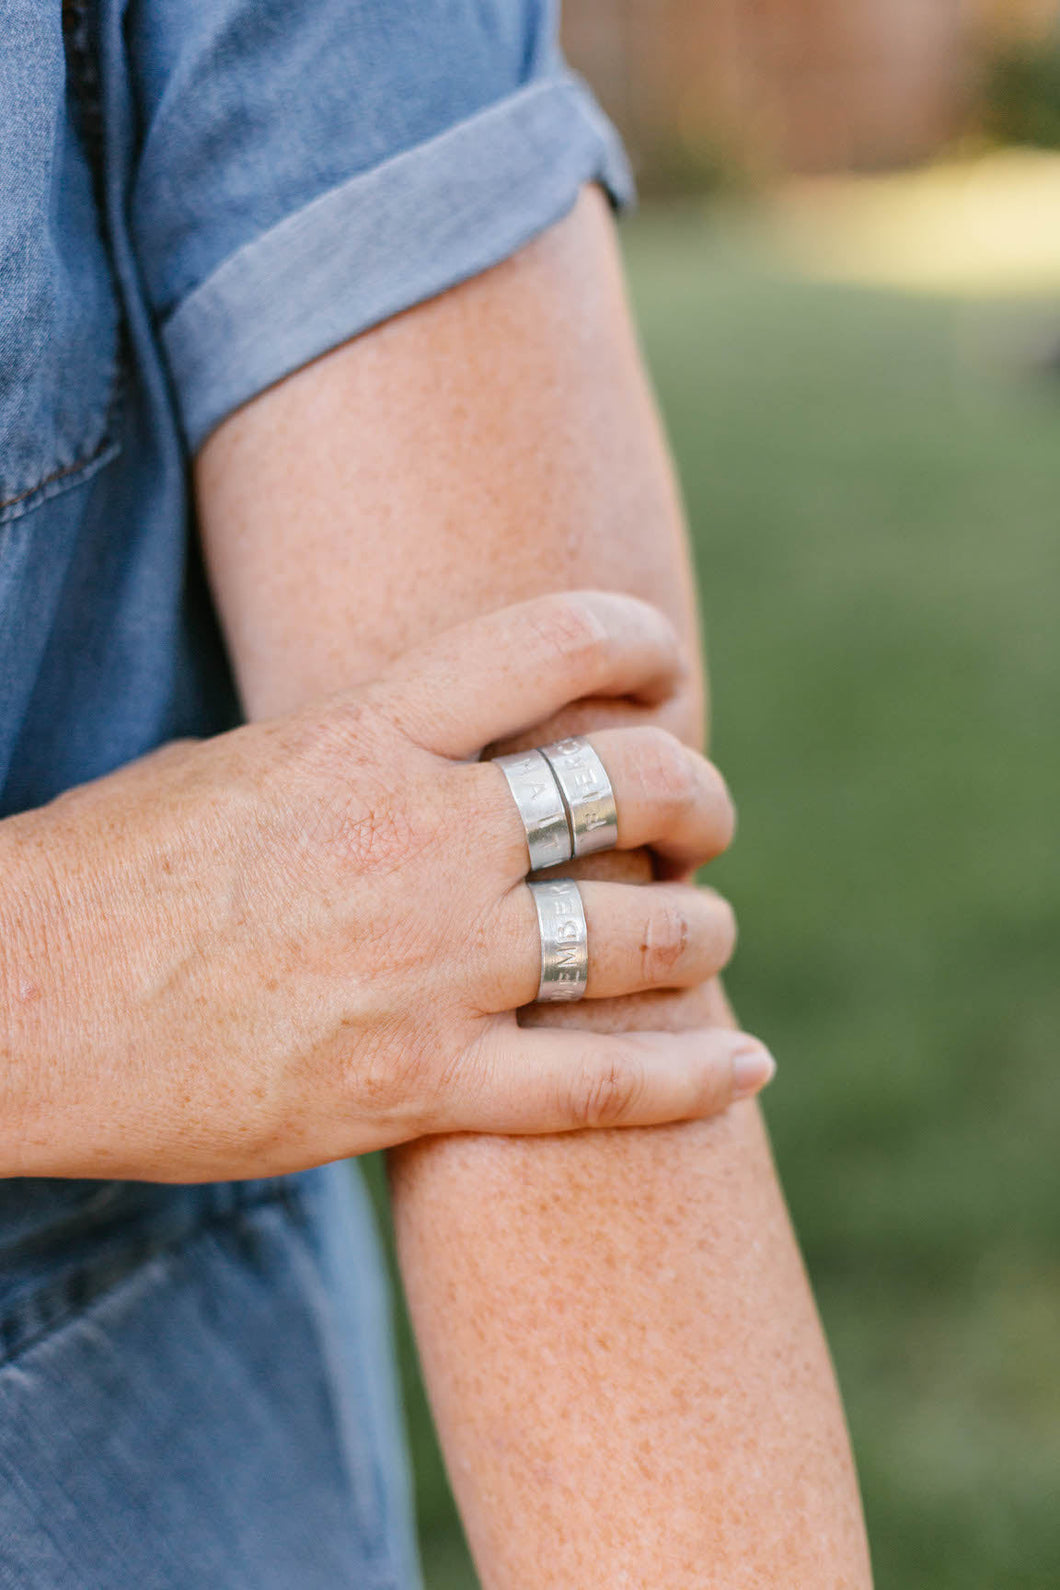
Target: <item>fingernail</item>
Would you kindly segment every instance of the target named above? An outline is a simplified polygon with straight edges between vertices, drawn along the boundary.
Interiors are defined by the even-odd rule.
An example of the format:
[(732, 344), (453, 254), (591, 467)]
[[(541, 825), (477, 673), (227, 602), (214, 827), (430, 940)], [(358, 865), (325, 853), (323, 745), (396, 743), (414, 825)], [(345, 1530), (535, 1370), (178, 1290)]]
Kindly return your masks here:
[(776, 1063), (769, 1051), (758, 1043), (738, 1050), (733, 1054), (733, 1096), (738, 1099), (756, 1094), (771, 1081), (776, 1071)]

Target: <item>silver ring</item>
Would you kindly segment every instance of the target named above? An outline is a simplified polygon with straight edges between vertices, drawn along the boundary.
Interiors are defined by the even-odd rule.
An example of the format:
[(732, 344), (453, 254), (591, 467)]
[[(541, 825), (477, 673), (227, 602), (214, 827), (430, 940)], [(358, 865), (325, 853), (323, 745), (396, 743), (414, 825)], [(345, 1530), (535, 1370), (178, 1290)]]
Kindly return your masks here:
[(541, 747), (541, 753), (554, 773), (565, 803), (569, 820), (574, 857), (614, 848), (618, 838), (617, 806), (609, 777), (599, 756), (585, 738), (578, 735)]
[(534, 898), (540, 931), (541, 965), (537, 1000), (549, 1002), (580, 1000), (585, 994), (588, 974), (588, 934), (582, 898), (577, 882), (571, 878), (528, 883)]
[(506, 778), (524, 823), (530, 859), (530, 870), (534, 871), (569, 861), (573, 855), (571, 834), (566, 807), (556, 778), (548, 762), (538, 749), (500, 756), (493, 759)]

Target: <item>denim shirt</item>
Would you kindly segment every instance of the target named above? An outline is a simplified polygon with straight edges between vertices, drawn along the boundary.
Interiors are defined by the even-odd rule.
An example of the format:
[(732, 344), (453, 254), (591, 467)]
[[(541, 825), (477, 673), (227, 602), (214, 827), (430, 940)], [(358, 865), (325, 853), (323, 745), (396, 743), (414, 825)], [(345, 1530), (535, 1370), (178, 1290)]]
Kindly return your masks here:
[(549, 8), (537, 0), (409, 0), (399, 5), (348, 0), (65, 0), (0, 0), (0, 816), (43, 802), (67, 786), (99, 775), (176, 735), (210, 733), (238, 721), (238, 705), (199, 565), (187, 498), (187, 457), (229, 411), (331, 346), (503, 258), (571, 207), (581, 182), (598, 178), (618, 202), (629, 195), (629, 174), (614, 132), (557, 51)]
[[(558, 50), (551, 6), (538, 0), (0, 0), (0, 818), (42, 803), (179, 735), (211, 735), (240, 721), (240, 706), (203, 570), (188, 493), (188, 458), (226, 414), (302, 364), (374, 324), (497, 262), (570, 209), (583, 182), (600, 180), (616, 204), (630, 197), (629, 171), (614, 132)], [(157, 1586), (409, 1585), (413, 1580), (378, 1260), (365, 1211), (343, 1166), (290, 1178), (197, 1188), (46, 1180), (0, 1182), (0, 1585)], [(298, 1349), (279, 1369), (261, 1345), (278, 1337)], [(221, 1504), (236, 1473), (245, 1491), (241, 1511)]]

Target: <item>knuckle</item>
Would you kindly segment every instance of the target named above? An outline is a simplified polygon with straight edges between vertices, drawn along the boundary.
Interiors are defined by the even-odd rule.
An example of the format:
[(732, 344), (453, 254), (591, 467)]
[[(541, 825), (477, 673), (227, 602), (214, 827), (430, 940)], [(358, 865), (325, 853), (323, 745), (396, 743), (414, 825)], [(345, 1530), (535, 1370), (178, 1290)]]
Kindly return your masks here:
[(687, 953), (689, 943), (690, 927), (688, 912), (673, 900), (652, 906), (646, 919), (641, 945), (642, 973), (645, 982), (651, 984), (661, 982), (671, 975)]
[[(502, 772), (487, 761), (444, 768), (433, 784), (430, 796), (434, 817), (425, 818), (446, 881), (448, 903), (460, 909), (461, 932), (479, 934), (486, 958), (496, 935), (495, 911), (515, 885), (524, 884), (528, 867), (526, 830)], [(482, 844), (482, 835), (489, 835), (489, 844)]]
[[(484, 876), (508, 879), (524, 877), (528, 865), (526, 829), (503, 773), (488, 760), (457, 770), (453, 784), (454, 796), (450, 804), (451, 811), (458, 815), (460, 828), (469, 838), (469, 865)], [(490, 834), (490, 844), (484, 850), (479, 841), (481, 834)]]
[(643, 1095), (645, 1083), (643, 1070), (630, 1054), (615, 1048), (602, 1059), (594, 1057), (583, 1070), (573, 1091), (571, 1102), (571, 1115), (577, 1127), (596, 1128), (620, 1125), (630, 1119)]
[(694, 760), (684, 745), (670, 732), (659, 726), (648, 726), (638, 731), (641, 741), (638, 756), (638, 765), (645, 790), (654, 800), (663, 802), (676, 812), (684, 812), (696, 801), (699, 789)]
[(543, 597), (531, 619), (532, 628), (548, 659), (576, 672), (580, 686), (579, 693), (585, 693), (585, 680), (591, 684), (605, 673), (611, 650), (607, 629), (587, 603), (568, 595)]
[(721, 1067), (717, 1062), (704, 1059), (691, 1081), (688, 1109), (689, 1119), (705, 1118), (716, 1115), (726, 1108), (731, 1099), (731, 1070), (727, 1067)]

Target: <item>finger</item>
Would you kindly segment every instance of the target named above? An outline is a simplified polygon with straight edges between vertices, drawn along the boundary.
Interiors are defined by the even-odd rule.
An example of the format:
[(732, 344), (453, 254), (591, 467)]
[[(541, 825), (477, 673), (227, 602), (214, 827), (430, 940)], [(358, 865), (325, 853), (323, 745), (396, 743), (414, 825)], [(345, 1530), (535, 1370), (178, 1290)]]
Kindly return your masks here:
[(774, 1076), (775, 1064), (767, 1049), (747, 1034), (727, 1028), (708, 1028), (678, 1033), (649, 1032), (606, 1034), (559, 1028), (521, 1028), (512, 1022), (496, 1021), (465, 1057), (455, 1118), (437, 1129), (526, 1134), (560, 1132), (589, 1128), (651, 1125), (716, 1115), (736, 1100), (756, 1094)]
[[(667, 863), (668, 876), (682, 876), (720, 855), (732, 841), (736, 815), (726, 783), (712, 763), (668, 732), (653, 725), (596, 731), (586, 737), (600, 758), (610, 778), (618, 816), (617, 849), (649, 846)], [(490, 837), (487, 842), (504, 881), (509, 884), (526, 875), (530, 863), (524, 823), (506, 778), (488, 762), (456, 769), (456, 809), (473, 811), (474, 830)], [(465, 797), (457, 787), (461, 779), (473, 792)], [(546, 766), (541, 769), (545, 781), (553, 777)]]
[[(629, 884), (584, 880), (579, 885), (586, 921), (588, 944), (587, 998), (609, 998), (656, 989), (690, 987), (716, 976), (730, 960), (736, 943), (736, 922), (730, 904), (713, 890), (674, 883)], [(510, 889), (499, 910), (496, 929), (488, 935), (488, 966), (479, 959), (470, 993), (478, 1009), (490, 1015), (535, 1001), (540, 978), (540, 929), (532, 891), (523, 883)]]
[(419, 746), (455, 758), (476, 755), (486, 743), (516, 734), (553, 715), (571, 702), (590, 696), (628, 696), (648, 704), (659, 703), (671, 693), (687, 668), (675, 629), (659, 610), (633, 597), (608, 592), (586, 591), (547, 595), (497, 611), (451, 629), (408, 652), (379, 680), (377, 690), (389, 715)]
[(617, 849), (633, 849), (648, 845), (676, 870), (695, 869), (718, 856), (731, 845), (736, 823), (734, 804), (724, 779), (713, 763), (669, 732), (654, 725), (598, 731), (586, 736), (608, 772), (615, 798), (618, 821)]
[(735, 916), (729, 903), (714, 890), (669, 883), (637, 885), (587, 880), (580, 885), (588, 932), (589, 968), (586, 998), (607, 998), (657, 989), (691, 987), (717, 976), (729, 962), (735, 950), (737, 934)]

